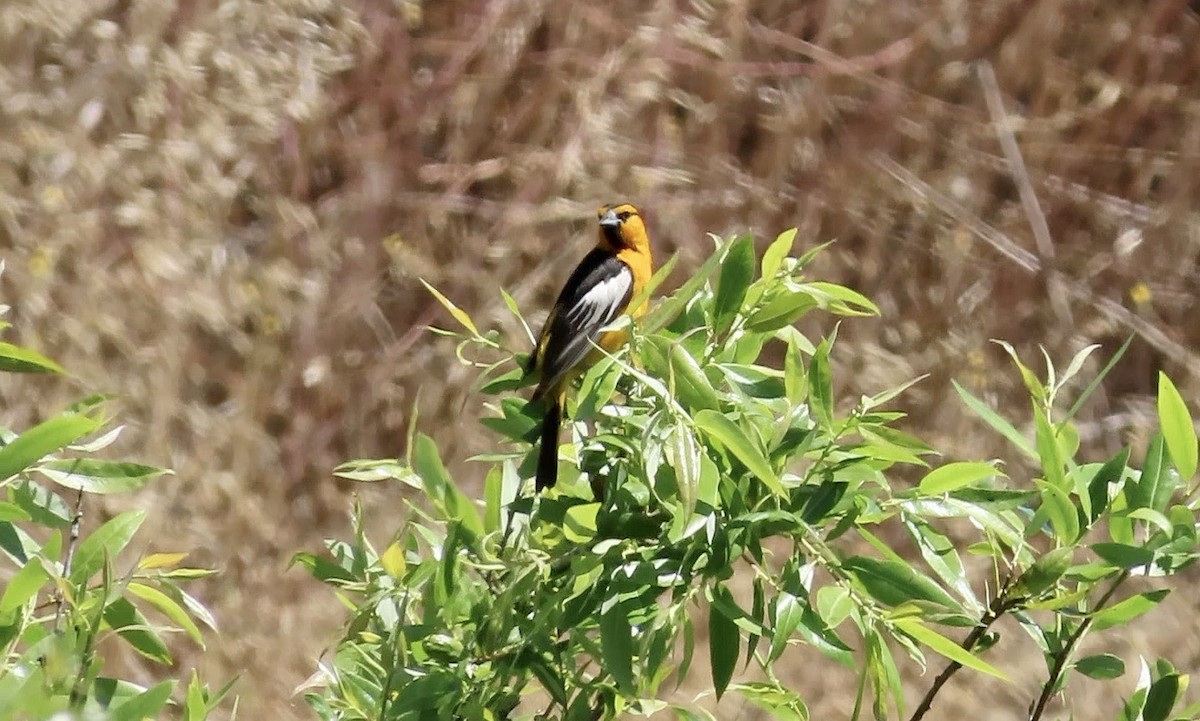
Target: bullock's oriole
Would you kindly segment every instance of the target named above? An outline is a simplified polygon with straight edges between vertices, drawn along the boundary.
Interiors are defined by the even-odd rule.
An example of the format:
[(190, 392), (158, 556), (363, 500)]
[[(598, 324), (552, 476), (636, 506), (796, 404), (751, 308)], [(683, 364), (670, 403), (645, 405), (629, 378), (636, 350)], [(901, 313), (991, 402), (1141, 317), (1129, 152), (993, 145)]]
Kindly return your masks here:
[(531, 403), (546, 399), (546, 413), (543, 421), (536, 475), (537, 491), (555, 485), (557, 478), (558, 437), (562, 420), (567, 386), (574, 377), (594, 361), (599, 354), (592, 347), (593, 342), (611, 353), (628, 339), (624, 330), (601, 331), (624, 313), (637, 317), (646, 311), (646, 301), (631, 309), (629, 303), (640, 295), (653, 274), (653, 263), (646, 226), (637, 208), (629, 203), (601, 207), (598, 213), (599, 231), (596, 247), (586, 255), (568, 279), (550, 312), (526, 368), (526, 373), (541, 372), (540, 380), (531, 398)]

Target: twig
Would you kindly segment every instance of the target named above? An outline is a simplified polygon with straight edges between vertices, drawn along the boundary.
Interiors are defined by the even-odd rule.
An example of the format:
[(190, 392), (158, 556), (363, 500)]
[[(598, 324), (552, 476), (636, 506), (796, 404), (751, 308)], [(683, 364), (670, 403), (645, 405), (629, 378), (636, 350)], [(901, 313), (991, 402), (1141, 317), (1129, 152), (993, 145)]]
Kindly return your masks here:
[[(70, 578), (75, 553), (81, 533), (82, 507), (84, 495), (83, 490), (79, 488), (76, 503), (75, 512), (73, 516), (69, 532), (69, 537), (66, 557), (64, 562), (63, 577)], [(61, 589), (55, 592), (56, 611), (52, 628), (55, 633), (59, 630), (62, 615), (64, 598)]]
[[(970, 652), (994, 623), (1017, 603), (1018, 599), (1009, 597), (1008, 592), (1012, 585), (1011, 576), (1005, 583), (1003, 588), (993, 601), (975, 629), (966, 637), (960, 645), (964, 650)], [(931, 708), (934, 698), (940, 690), (962, 666), (958, 661), (951, 661), (936, 678), (910, 718), (910, 721), (920, 721)]]
[(1040, 208), (1037, 196), (1008, 118), (993, 67), (989, 62), (983, 61), (977, 65), (978, 76), (984, 91), (985, 100), (1000, 144), (1019, 192), (1021, 202), (1029, 221), (1046, 276), (1047, 289), (1053, 308), (1060, 321), (1068, 326), (1074, 323), (1063, 285), (1063, 280), (1056, 266), (1054, 246), (1044, 212)]
[(1119, 587), (1130, 577), (1130, 570), (1126, 569), (1116, 578), (1111, 586), (1068, 640), (1064, 647), (1056, 654), (1055, 661), (1047, 681), (1044, 685), (1041, 693), (1033, 706), (1028, 721), (1036, 721), (1040, 719), (1051, 697), (1065, 666), (1075, 647), (1090, 627), (1095, 613), (1103, 609)]

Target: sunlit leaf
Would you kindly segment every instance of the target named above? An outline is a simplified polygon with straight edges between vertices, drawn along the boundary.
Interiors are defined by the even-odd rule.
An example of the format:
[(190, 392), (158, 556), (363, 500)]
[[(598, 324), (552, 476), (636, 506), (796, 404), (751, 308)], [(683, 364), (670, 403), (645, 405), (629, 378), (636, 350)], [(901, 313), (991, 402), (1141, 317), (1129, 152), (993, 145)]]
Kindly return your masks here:
[(1168, 376), (1160, 371), (1158, 381), (1158, 413), (1160, 425), (1167, 449), (1173, 462), (1184, 480), (1189, 480), (1196, 474), (1198, 448), (1195, 427), (1190, 413), (1182, 397)]
[(998, 669), (969, 652), (948, 638), (939, 634), (928, 627), (915, 617), (907, 617), (894, 620), (894, 624), (898, 629), (939, 654), (966, 667), (992, 676), (1005, 681), (1010, 681), (1009, 677)]

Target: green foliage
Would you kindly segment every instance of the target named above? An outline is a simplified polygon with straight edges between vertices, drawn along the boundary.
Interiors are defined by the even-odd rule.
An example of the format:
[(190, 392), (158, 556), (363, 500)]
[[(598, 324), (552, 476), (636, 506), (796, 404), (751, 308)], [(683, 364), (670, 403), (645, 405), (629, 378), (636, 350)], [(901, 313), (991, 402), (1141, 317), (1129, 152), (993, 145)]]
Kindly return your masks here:
[[(1077, 461), (1078, 434), (1058, 401), (1093, 347), (1078, 354), (1059, 378), (1049, 360), (1043, 381), (1009, 349), (1032, 400), (1032, 439), (959, 385), (966, 404), (1032, 461), (1036, 476), (989, 461), (950, 462), (927, 471), (931, 448), (896, 427), (904, 414), (882, 409), (903, 387), (845, 404), (833, 392), (835, 330), (814, 345), (792, 325), (811, 311), (850, 316), (876, 313), (874, 304), (848, 288), (806, 280), (803, 269), (814, 253), (791, 257), (794, 230), (770, 243), (756, 278), (753, 238), (719, 242), (712, 258), (676, 292), (658, 301), (633, 332), (632, 350), (607, 357), (585, 374), (570, 404), (572, 442), (562, 446), (560, 484), (540, 497), (530, 492), (537, 424), (520, 398), (500, 397), (485, 424), (502, 438), (502, 447), (482, 457), (483, 501), (475, 503), (458, 488), (429, 437), (415, 434), (407, 461), (359, 461), (339, 469), (339, 476), (377, 481), (392, 477), (419, 492), (406, 494), (405, 521), (381, 553), (368, 539), (357, 512), (353, 541), (329, 540), (324, 554), (298, 553), (295, 561), (335, 589), (352, 611), (345, 635), (308, 690), (308, 700), (323, 719), (593, 719), (652, 713), (669, 705), (660, 699), (689, 675), (702, 637), (716, 697), (735, 692), (776, 718), (808, 719), (805, 702), (774, 673), (794, 645), (808, 645), (859, 676), (859, 696), (851, 718), (905, 716), (897, 652), (924, 667), (933, 651), (945, 668), (911, 718), (923, 718), (944, 680), (961, 669), (1005, 679), (991, 660), (1000, 641), (990, 626), (1003, 615), (1012, 615), (1043, 650), (1049, 671), (1042, 693), (1031, 701), (1037, 719), (1074, 670), (1095, 679), (1122, 676), (1122, 660), (1106, 654), (1074, 658), (1083, 634), (1123, 625), (1159, 604), (1168, 588), (1124, 592), (1131, 576), (1173, 576), (1196, 560), (1195, 435), (1185, 405), (1164, 376), (1159, 403), (1164, 432), (1151, 443), (1141, 471), (1129, 466), (1129, 448), (1101, 464)], [(458, 340), (458, 357), (480, 367), (482, 391), (501, 395), (520, 385), (520, 354), (507, 352), (460, 309), (434, 292), (465, 332), (439, 331)], [(1162, 718), (1174, 707), (1185, 678), (1162, 662), (1126, 707), (1124, 718)], [(986, 578), (970, 578), (959, 552), (963, 547), (991, 562)], [(977, 533), (967, 544), (951, 542), (947, 520), (964, 519)], [(906, 532), (915, 551), (902, 557), (888, 540)], [(671, 706), (679, 718), (707, 718), (700, 708)], [(753, 682), (736, 682), (746, 665), (757, 666)]]
[[(126, 551), (146, 515), (144, 511), (126, 511), (83, 534), (85, 499), (90, 495), (132, 492), (168, 472), (144, 465), (91, 458), (118, 438), (120, 427), (105, 432), (104, 397), (92, 397), (20, 434), (0, 427), (0, 560), (6, 580), (0, 598), (0, 718), (29, 719), (46, 718), (65, 710), (75, 717), (132, 720), (160, 717), (168, 706), (175, 683), (168, 680), (149, 688), (104, 674), (98, 643), (114, 635), (141, 655), (164, 666), (173, 662), (164, 638), (167, 633), (182, 632), (203, 647), (200, 624), (216, 628), (209, 610), (180, 586), (183, 581), (208, 575), (210, 571), (181, 566), (185, 553), (159, 553), (128, 561)], [(0, 370), (28, 373), (64, 373), (58, 365), (34, 351), (0, 342)], [(194, 676), (181, 699), (182, 718), (192, 721), (207, 718), (231, 687), (212, 693)]]

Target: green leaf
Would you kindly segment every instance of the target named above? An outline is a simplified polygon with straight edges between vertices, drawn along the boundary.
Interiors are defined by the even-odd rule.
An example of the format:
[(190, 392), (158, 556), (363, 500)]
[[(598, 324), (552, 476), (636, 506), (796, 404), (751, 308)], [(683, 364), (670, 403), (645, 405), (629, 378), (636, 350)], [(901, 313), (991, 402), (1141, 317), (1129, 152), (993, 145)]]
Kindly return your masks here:
[(955, 611), (962, 612), (962, 606), (935, 582), (904, 562), (878, 559), (864, 556), (855, 556), (842, 561), (842, 568), (854, 575), (872, 597), (890, 606), (898, 606), (913, 600), (925, 600)]
[(761, 264), (761, 276), (765, 279), (773, 278), (781, 267), (783, 259), (789, 254), (793, 246), (798, 229), (792, 228), (781, 232), (777, 237), (768, 247), (763, 256)]
[(872, 316), (879, 315), (879, 308), (865, 296), (847, 287), (832, 283), (818, 281), (807, 283), (801, 286), (803, 291), (815, 297), (820, 301), (822, 306), (837, 314), (855, 316)]
[(1003, 475), (992, 464), (975, 462), (957, 462), (944, 465), (928, 473), (919, 483), (919, 490), (925, 495), (935, 495), (952, 491), (975, 483), (983, 479)]
[(1088, 486), (1088, 498), (1090, 506), (1089, 522), (1095, 522), (1104, 512), (1110, 503), (1109, 492), (1109, 486), (1122, 480), (1127, 466), (1130, 450), (1126, 447), (1097, 470)]
[(19, 608), (36, 595), (50, 577), (40, 559), (35, 557), (30, 559), (21, 569), (8, 580), (0, 597), (0, 618), (6, 617), (12, 612)]
[(1064, 468), (1065, 464), (1062, 448), (1059, 443), (1057, 430), (1051, 423), (1045, 412), (1039, 407), (1034, 406), (1036, 444), (1045, 480), (1057, 489), (1065, 493), (1071, 490), (1067, 482)]
[(753, 682), (744, 684), (735, 684), (731, 688), (744, 697), (754, 705), (767, 712), (767, 717), (779, 721), (809, 721), (809, 711), (803, 700), (799, 695), (777, 683)]
[(14, 503), (0, 502), (0, 522), (23, 521), (30, 521), (32, 518), (29, 513)]
[[(674, 470), (677, 488), (686, 513), (689, 517), (695, 510), (703, 471), (702, 464), (704, 456), (690, 428), (682, 422), (677, 422), (670, 431), (668, 438), (664, 443), (664, 451), (668, 465)], [(705, 491), (706, 503), (710, 504), (712, 493)]]
[(769, 656), (772, 662), (778, 659), (786, 648), (788, 640), (800, 624), (804, 614), (804, 609), (799, 598), (783, 590), (776, 598), (774, 612), (774, 630), (771, 638)]
[(119, 494), (139, 489), (152, 480), (166, 474), (171, 474), (171, 471), (135, 463), (106, 461), (97, 459), (67, 459), (50, 461), (37, 466), (35, 470), (63, 487), (100, 495)]
[(1127, 622), (1153, 609), (1168, 595), (1170, 589), (1159, 590), (1137, 594), (1092, 615), (1092, 628), (1096, 631), (1101, 631)]
[[(1046, 389), (1032, 371), (1024, 364), (1011, 344), (1000, 340), (993, 340), (992, 342), (1002, 347), (1007, 353), (1016, 366), (1027, 389), (1035, 402), (1035, 407), (1044, 407), (1047, 397)], [(1049, 361), (1047, 357), (1048, 367), (1048, 372), (1052, 377), (1053, 367), (1049, 365)]]
[(0, 371), (24, 373), (50, 373), (62, 375), (66, 375), (66, 371), (55, 362), (35, 351), (4, 342), (0, 342)]
[(62, 448), (98, 428), (101, 423), (86, 416), (73, 414), (67, 414), (52, 418), (28, 430), (0, 449), (0, 480), (6, 479), (19, 473), (47, 455)]
[(474, 336), (479, 337), (481, 335), (468, 314), (462, 310), (426, 281), (423, 279), (419, 279), (421, 283), (448, 312), (467, 330)]
[(601, 503), (586, 503), (569, 507), (565, 512), (562, 529), (564, 537), (575, 543), (585, 543), (595, 538), (597, 530), (596, 519)]
[(70, 580), (78, 586), (82, 586), (103, 567), (106, 558), (114, 558), (124, 549), (145, 519), (146, 511), (134, 510), (122, 513), (106, 522), (85, 538), (77, 548), (70, 573)]
[(1005, 681), (1011, 681), (1009, 677), (998, 669), (970, 653), (948, 638), (939, 634), (926, 626), (918, 619), (914, 617), (905, 617), (892, 621), (896, 628), (937, 653), (963, 666), (992, 676)]
[(713, 253), (697, 271), (677, 290), (652, 308), (643, 316), (641, 326), (646, 334), (652, 333), (670, 324), (702, 290), (705, 284), (722, 261), (723, 254), (719, 251)]
[(446, 520), (457, 520), (477, 537), (483, 530), (483, 525), (473, 501), (466, 497), (454, 484), (440, 457), (436, 444), (429, 436), (419, 432), (416, 437), (413, 455), (413, 468), (424, 482), (426, 489), (434, 503), (441, 508)]
[(696, 360), (680, 342), (671, 343), (669, 351), (669, 366), (675, 382), (674, 388), (678, 398), (689, 411), (704, 409), (718, 410), (719, 404), (716, 392)]
[(1072, 544), (1078, 539), (1080, 532), (1079, 517), (1075, 506), (1068, 495), (1061, 488), (1041, 479), (1035, 479), (1035, 483), (1039, 489), (1042, 503), (1038, 513), (1044, 513), (1049, 520), (1056, 536), (1065, 544)]
[(964, 403), (992, 428), (1008, 440), (1028, 457), (1035, 460), (1039, 457), (1033, 445), (1010, 423), (998, 415), (956, 381), (952, 381), (955, 389)]
[(104, 608), (103, 615), (104, 621), (138, 652), (148, 658), (163, 664), (171, 664), (171, 656), (165, 644), (147, 620), (127, 598), (119, 597)]
[(1090, 381), (1088, 385), (1076, 400), (1063, 419), (1063, 423), (1072, 420), (1078, 412), (1124, 355), (1135, 336), (1132, 332), (1122, 345), (1109, 360), (1101, 371)]
[(142, 599), (151, 604), (179, 627), (184, 630), (191, 639), (202, 648), (204, 647), (203, 637), (199, 629), (183, 607), (177, 603), (166, 594), (156, 588), (137, 582), (130, 582), (126, 588), (129, 593)]
[(1180, 674), (1171, 673), (1161, 677), (1152, 684), (1147, 694), (1142, 714), (1142, 721), (1166, 721), (1182, 690)]
[(494, 465), (485, 476), (484, 486), (485, 506), (484, 518), (485, 532), (490, 533), (500, 530), (502, 509), (503, 471), (501, 465)]
[(726, 416), (711, 410), (702, 410), (696, 414), (694, 419), (696, 426), (710, 438), (727, 449), (776, 495), (785, 496), (786, 492), (777, 476), (762, 452), (738, 426)]
[(1099, 542), (1091, 546), (1094, 553), (1103, 560), (1112, 565), (1119, 568), (1134, 568), (1150, 564), (1155, 558), (1155, 551), (1144, 546), (1138, 546), (1116, 543)]
[(633, 632), (625, 610), (620, 605), (616, 605), (601, 615), (599, 621), (601, 647), (605, 668), (625, 693), (632, 694), (635, 688), (632, 668), (633, 650)]
[(157, 718), (166, 706), (175, 685), (175, 681), (170, 680), (162, 682), (133, 698), (110, 710), (107, 718), (111, 721), (140, 721)]
[(1065, 546), (1050, 551), (1041, 556), (1020, 576), (1016, 589), (1018, 593), (1034, 597), (1038, 596), (1055, 585), (1070, 567), (1074, 553), (1074, 548), (1070, 546)]
[(831, 347), (831, 338), (825, 338), (818, 346), (811, 359), (808, 372), (809, 390), (809, 403), (812, 414), (821, 424), (823, 428), (828, 429), (832, 428), (834, 406), (832, 384), (832, 377), (829, 359)]
[(1125, 674), (1125, 665), (1122, 659), (1112, 654), (1107, 653), (1088, 656), (1080, 659), (1074, 664), (1075, 669), (1086, 676), (1099, 680), (1109, 680), (1119, 678)]
[(1149, 508), (1159, 511), (1165, 511), (1175, 490), (1177, 478), (1171, 474), (1168, 465), (1164, 438), (1161, 433), (1156, 433), (1150, 441), (1139, 480), (1127, 494), (1129, 501), (1130, 509)]
[(1198, 452), (1197, 437), (1192, 418), (1184, 400), (1168, 376), (1160, 370), (1158, 389), (1158, 413), (1161, 430), (1170, 456), (1182, 479), (1189, 480), (1196, 474), (1198, 460), (1197, 456)]
[(740, 647), (740, 638), (739, 631), (734, 619), (726, 615), (725, 611), (719, 605), (710, 605), (709, 622), (709, 645), (711, 669), (715, 692), (718, 699), (723, 695), (730, 682), (739, 657)]
[(769, 333), (794, 323), (808, 311), (816, 307), (816, 302), (809, 295), (793, 292), (784, 291), (773, 294), (764, 305), (755, 309), (746, 321), (746, 329), (758, 333)]
[(717, 287), (714, 305), (714, 333), (721, 334), (727, 330), (740, 309), (754, 276), (755, 256), (753, 236), (743, 235), (733, 241), (722, 265)]

